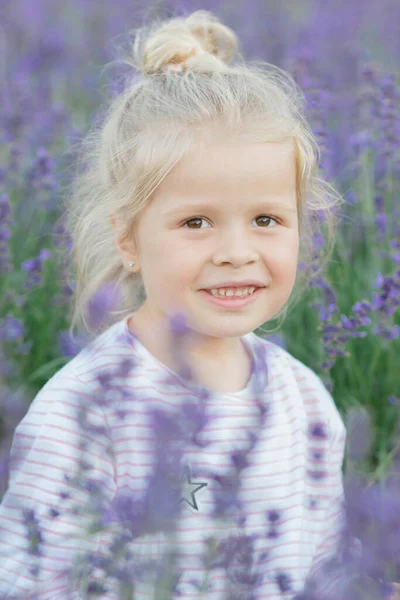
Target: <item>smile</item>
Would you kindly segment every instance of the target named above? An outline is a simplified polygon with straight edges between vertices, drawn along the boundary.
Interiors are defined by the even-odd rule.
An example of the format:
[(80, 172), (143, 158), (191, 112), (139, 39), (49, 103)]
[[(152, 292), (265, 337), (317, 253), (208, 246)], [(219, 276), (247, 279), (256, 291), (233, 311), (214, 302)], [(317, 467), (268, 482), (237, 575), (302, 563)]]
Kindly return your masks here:
[(256, 300), (262, 293), (265, 288), (250, 288), (255, 290), (254, 291), (241, 295), (243, 296), (235, 295), (226, 295), (224, 296), (214, 292), (214, 294), (207, 290), (200, 290), (200, 292), (207, 301), (217, 306), (227, 309), (239, 309), (245, 307)]

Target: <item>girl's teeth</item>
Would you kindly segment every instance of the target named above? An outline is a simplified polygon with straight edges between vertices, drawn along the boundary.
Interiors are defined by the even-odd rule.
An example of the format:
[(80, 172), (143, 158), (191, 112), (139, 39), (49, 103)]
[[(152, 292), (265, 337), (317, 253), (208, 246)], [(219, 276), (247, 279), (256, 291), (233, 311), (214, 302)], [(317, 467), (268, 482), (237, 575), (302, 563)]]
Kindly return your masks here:
[(231, 296), (243, 297), (248, 295), (254, 292), (256, 288), (254, 287), (250, 287), (246, 288), (229, 288), (223, 289), (217, 290), (219, 289), (214, 289), (208, 290), (213, 296), (220, 297), (233, 297)]

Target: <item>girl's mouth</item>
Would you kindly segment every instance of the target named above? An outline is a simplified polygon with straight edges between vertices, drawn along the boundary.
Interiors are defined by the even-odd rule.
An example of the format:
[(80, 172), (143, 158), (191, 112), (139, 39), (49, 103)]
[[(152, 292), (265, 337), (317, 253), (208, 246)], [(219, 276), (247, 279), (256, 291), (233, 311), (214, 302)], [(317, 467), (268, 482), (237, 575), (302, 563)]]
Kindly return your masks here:
[(253, 293), (243, 297), (235, 296), (226, 297), (218, 296), (213, 296), (210, 291), (204, 290), (199, 290), (204, 296), (207, 300), (217, 306), (228, 309), (239, 309), (246, 306), (255, 300), (262, 292), (266, 288), (256, 288)]

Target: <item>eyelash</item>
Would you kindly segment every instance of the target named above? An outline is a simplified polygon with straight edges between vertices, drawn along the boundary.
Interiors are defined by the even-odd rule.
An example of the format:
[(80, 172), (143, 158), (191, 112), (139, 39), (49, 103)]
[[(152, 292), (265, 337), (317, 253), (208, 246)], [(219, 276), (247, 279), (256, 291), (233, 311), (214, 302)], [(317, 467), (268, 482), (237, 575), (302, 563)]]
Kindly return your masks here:
[[(254, 218), (256, 219), (262, 217), (266, 217), (266, 218), (271, 220), (271, 219), (275, 221), (277, 225), (281, 224), (281, 221), (277, 218), (269, 215), (265, 215), (261, 214)], [(203, 217), (193, 217), (191, 218), (186, 220), (181, 224), (184, 226), (188, 223), (195, 220), (207, 220)], [(187, 229), (202, 229), (200, 228), (193, 228), (187, 227)], [(270, 227), (266, 227), (264, 228), (268, 228)], [(263, 228), (265, 227), (260, 227)]]

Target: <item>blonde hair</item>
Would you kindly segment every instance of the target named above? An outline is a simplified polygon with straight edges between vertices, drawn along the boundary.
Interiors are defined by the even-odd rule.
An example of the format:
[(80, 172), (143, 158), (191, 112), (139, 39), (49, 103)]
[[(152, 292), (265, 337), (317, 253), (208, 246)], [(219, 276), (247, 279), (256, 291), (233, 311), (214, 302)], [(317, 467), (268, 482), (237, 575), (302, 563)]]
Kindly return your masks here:
[[(155, 21), (134, 30), (130, 54), (119, 61), (143, 73), (125, 84), (123, 91), (112, 99), (102, 118), (97, 120), (78, 148), (77, 165), (65, 198), (65, 228), (72, 241), (70, 249), (70, 277), (75, 280), (70, 333), (77, 328), (95, 336), (112, 323), (138, 309), (145, 298), (140, 273), (132, 273), (123, 265), (116, 243), (116, 237), (134, 236), (137, 221), (161, 182), (178, 163), (201, 142), (219, 139), (227, 143), (242, 140), (254, 142), (282, 141), (292, 137), (295, 147), (297, 178), (296, 184), (300, 240), (298, 272), (294, 288), (298, 297), (313, 278), (320, 274), (333, 248), (336, 224), (335, 207), (344, 201), (339, 193), (319, 175), (320, 150), (303, 112), (306, 98), (289, 73), (261, 60), (245, 61), (239, 50), (239, 40), (234, 32), (209, 11), (200, 10), (183, 17)], [(87, 309), (92, 298), (103, 288), (118, 289), (119, 305), (96, 330), (87, 320)], [(322, 223), (328, 227), (328, 242), (324, 259), (321, 243), (313, 243), (321, 234)], [(287, 304), (275, 318), (286, 312), (288, 306), (297, 300), (293, 293)], [(110, 219), (114, 219), (117, 229), (113, 229)]]

